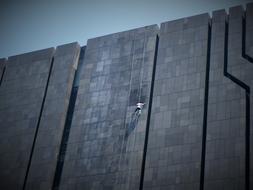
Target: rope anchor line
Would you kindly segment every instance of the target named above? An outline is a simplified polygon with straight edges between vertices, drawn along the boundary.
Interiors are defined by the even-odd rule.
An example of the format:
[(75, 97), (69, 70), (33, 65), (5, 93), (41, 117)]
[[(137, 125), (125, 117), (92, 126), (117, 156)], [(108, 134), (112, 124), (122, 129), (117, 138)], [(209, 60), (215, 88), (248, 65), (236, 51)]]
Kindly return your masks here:
[(125, 132), (125, 138), (127, 138), (135, 128), (137, 126), (138, 120), (141, 114), (142, 109), (145, 104), (144, 103), (140, 103), (140, 102), (136, 104), (137, 107), (131, 117), (130, 123), (129, 124)]
[[(115, 185), (117, 186), (121, 184), (118, 184), (120, 175), (118, 175), (122, 172), (121, 169), (121, 165), (123, 154), (125, 154), (124, 158), (125, 156), (126, 158), (127, 146), (128, 142), (128, 138), (130, 135), (134, 130), (138, 123), (139, 118), (141, 114), (141, 112), (145, 104), (145, 103), (140, 102), (141, 100), (141, 89), (143, 81), (143, 76), (144, 74), (143, 69), (145, 52), (146, 34), (145, 32), (143, 45), (142, 60), (141, 66), (140, 77), (139, 92), (138, 103), (136, 104), (136, 108), (134, 112), (132, 114), (130, 119), (130, 123), (128, 125), (125, 120), (124, 129), (124, 133), (120, 148), (120, 152), (118, 166), (118, 174), (116, 178)], [(133, 40), (133, 51), (131, 63), (131, 70), (129, 90), (128, 99), (128, 103), (129, 105), (130, 98), (130, 94), (132, 86), (132, 82), (133, 78), (132, 76), (134, 57), (135, 43)], [(127, 185), (129, 186), (131, 167), (129, 167), (126, 172), (127, 172)], [(134, 145), (135, 143), (136, 133), (134, 133), (134, 138), (133, 136)], [(131, 160), (131, 158), (129, 161), (130, 164)]]

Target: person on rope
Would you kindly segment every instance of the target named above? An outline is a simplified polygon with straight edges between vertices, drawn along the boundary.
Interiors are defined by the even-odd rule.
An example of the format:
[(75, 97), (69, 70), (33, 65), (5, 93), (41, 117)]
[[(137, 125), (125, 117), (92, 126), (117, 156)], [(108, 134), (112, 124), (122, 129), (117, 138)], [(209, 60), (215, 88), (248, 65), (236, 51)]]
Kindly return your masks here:
[(131, 122), (130, 120), (129, 126), (126, 131), (125, 135), (126, 139), (134, 129), (136, 126), (138, 122), (139, 117), (141, 114), (142, 108), (143, 110), (144, 103), (137, 103), (136, 106), (137, 106), (134, 112), (131, 117)]
[(135, 113), (138, 112), (138, 114), (141, 114), (141, 111), (144, 105), (144, 103), (138, 103), (136, 104), (137, 108), (135, 109)]

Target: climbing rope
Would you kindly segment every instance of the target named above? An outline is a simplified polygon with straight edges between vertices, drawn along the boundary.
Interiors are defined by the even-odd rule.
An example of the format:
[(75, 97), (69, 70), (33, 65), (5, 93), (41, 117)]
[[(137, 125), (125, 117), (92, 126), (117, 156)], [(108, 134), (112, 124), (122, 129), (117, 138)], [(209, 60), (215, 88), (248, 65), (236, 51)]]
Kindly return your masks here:
[[(132, 44), (133, 48), (133, 51), (131, 61), (130, 79), (129, 86), (128, 100), (126, 110), (126, 114), (127, 112), (127, 108), (129, 104), (131, 91), (132, 79), (133, 62), (134, 58), (135, 41), (135, 37), (134, 35), (133, 46)], [(120, 156), (118, 166), (118, 174), (116, 178), (116, 182), (115, 183), (117, 187), (118, 183), (117, 185), (118, 182), (120, 172), (121, 173), (120, 169), (122, 156), (125, 142), (125, 135), (124, 133), (122, 138), (122, 140), (120, 148)], [(125, 134), (125, 132), (127, 128), (126, 119), (125, 119), (123, 131), (124, 131)]]
[[(138, 119), (139, 119), (141, 113), (141, 109), (136, 109), (134, 113), (131, 115), (130, 119), (129, 128), (130, 126), (130, 131), (128, 131), (127, 124), (126, 120), (125, 119), (124, 129), (124, 133), (123, 138), (121, 143), (120, 152), (120, 156), (118, 166), (118, 174), (116, 178), (116, 182), (115, 183), (117, 187), (117, 185), (120, 172), (121, 173), (120, 169), (122, 157), (124, 152), (124, 147), (125, 145), (125, 151), (128, 146), (127, 147), (127, 142), (129, 143), (130, 141), (125, 141), (129, 136), (131, 132), (132, 131), (133, 131), (135, 127), (138, 123)], [(143, 70), (145, 51), (146, 33), (145, 33), (143, 45), (142, 61), (141, 65), (141, 69), (140, 76), (141, 76), (140, 80), (139, 91), (138, 104), (139, 104), (141, 100), (141, 96), (142, 92), (141, 89), (143, 81)], [(131, 62), (130, 82), (129, 86), (128, 103), (127, 105), (129, 105), (131, 92), (132, 82), (132, 74), (134, 58), (135, 43), (135, 39), (134, 37), (133, 46), (133, 52)], [(127, 183), (128, 186), (131, 178), (130, 172), (131, 172), (132, 159), (128, 159), (130, 164), (126, 173), (127, 174), (126, 177), (128, 176)], [(136, 132), (132, 132), (134, 133), (133, 140), (133, 148), (135, 147), (136, 139)], [(142, 107), (144, 104), (140, 106)], [(126, 160), (126, 156), (125, 154), (125, 158)], [(128, 157), (131, 158), (131, 157), (132, 156)]]
[[(141, 67), (140, 76), (141, 76), (140, 80), (139, 91), (138, 104), (142, 104), (141, 101), (142, 90), (141, 89), (143, 81), (143, 77), (144, 73), (143, 71), (144, 65), (145, 49), (146, 35), (146, 31), (144, 35), (143, 47), (142, 58)], [(131, 177), (130, 172), (131, 174), (132, 158), (130, 155), (130, 159), (129, 163), (130, 163), (129, 165), (127, 174), (128, 178), (127, 182), (128, 188), (129, 190), (129, 188)], [(134, 120), (133, 122), (135, 127), (138, 123), (138, 119), (139, 119), (141, 113), (141, 109), (134, 111)], [(134, 135), (133, 140), (134, 141), (133, 144), (133, 152), (136, 145), (136, 135), (137, 131), (133, 131)], [(144, 104), (141, 106), (142, 107)]]

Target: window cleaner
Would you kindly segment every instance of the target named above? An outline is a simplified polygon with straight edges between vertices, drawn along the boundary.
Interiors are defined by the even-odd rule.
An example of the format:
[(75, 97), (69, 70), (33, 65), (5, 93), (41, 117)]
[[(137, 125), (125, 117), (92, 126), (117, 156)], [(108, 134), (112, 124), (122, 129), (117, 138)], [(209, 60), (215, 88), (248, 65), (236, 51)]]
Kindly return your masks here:
[(144, 105), (144, 103), (137, 103), (136, 105), (137, 107), (135, 111), (136, 112), (140, 113), (139, 114), (140, 116), (141, 112), (141, 111)]
[(125, 138), (127, 138), (134, 129), (136, 126), (138, 122), (139, 116), (140, 118), (141, 112), (142, 110), (144, 105), (146, 104), (142, 103), (140, 103), (140, 102), (135, 105), (137, 106), (134, 112), (131, 117), (131, 120), (128, 127), (127, 128), (125, 135)]

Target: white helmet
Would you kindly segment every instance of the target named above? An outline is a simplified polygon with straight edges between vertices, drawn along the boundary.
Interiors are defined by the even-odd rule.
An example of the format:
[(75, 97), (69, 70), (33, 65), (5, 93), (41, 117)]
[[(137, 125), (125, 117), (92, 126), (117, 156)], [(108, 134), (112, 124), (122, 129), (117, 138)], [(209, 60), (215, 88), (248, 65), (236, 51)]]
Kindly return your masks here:
[(137, 108), (142, 109), (145, 103), (140, 103), (140, 102), (136, 104), (137, 106)]

